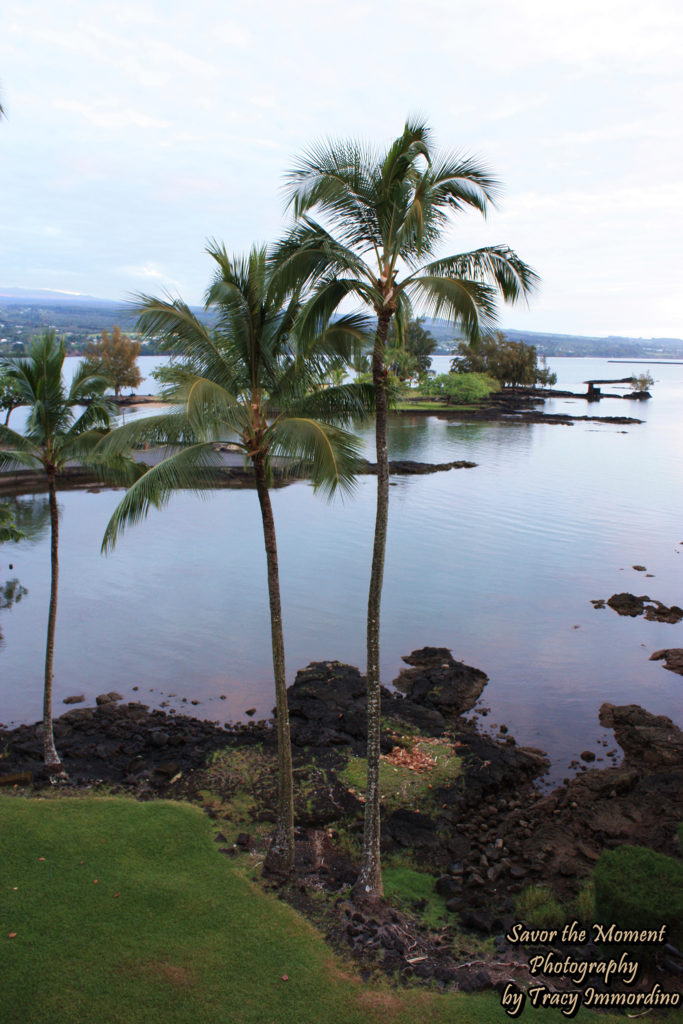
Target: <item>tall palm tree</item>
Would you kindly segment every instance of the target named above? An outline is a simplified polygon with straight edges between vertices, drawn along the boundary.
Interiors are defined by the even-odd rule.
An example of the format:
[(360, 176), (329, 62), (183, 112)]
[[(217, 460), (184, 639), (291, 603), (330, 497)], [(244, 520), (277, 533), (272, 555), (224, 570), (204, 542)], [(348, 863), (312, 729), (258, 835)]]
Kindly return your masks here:
[(274, 459), (286, 458), (290, 473), (309, 473), (315, 486), (330, 494), (337, 488), (350, 488), (358, 452), (354, 436), (335, 424), (363, 412), (363, 390), (356, 386), (322, 387), (330, 356), (350, 334), (357, 336), (362, 324), (352, 316), (337, 322), (312, 344), (294, 336), (300, 305), (297, 287), (284, 292), (268, 268), (266, 248), (253, 248), (245, 259), (233, 259), (215, 243), (207, 249), (217, 265), (216, 277), (206, 296), (206, 309), (216, 317), (214, 330), (202, 323), (181, 300), (162, 300), (142, 296), (138, 328), (161, 339), (175, 358), (168, 375), (176, 379), (165, 388), (165, 397), (177, 403), (177, 411), (129, 424), (113, 434), (109, 444), (121, 450), (136, 440), (181, 444), (179, 449), (140, 478), (127, 493), (109, 521), (102, 548), (111, 549), (122, 527), (145, 516), (150, 506), (165, 504), (174, 490), (187, 487), (199, 492), (212, 485), (206, 471), (219, 461), (214, 442), (233, 437), (254, 469), (266, 550), (278, 748), (278, 802), (276, 827), (266, 864), (271, 871), (287, 875), (293, 866), (294, 846), (292, 765), (276, 533), (269, 491)]
[(130, 469), (123, 454), (106, 460), (98, 447), (110, 424), (113, 406), (102, 397), (108, 385), (105, 379), (95, 375), (84, 364), (78, 368), (68, 390), (62, 378), (65, 349), (64, 341), (58, 341), (54, 331), (47, 331), (34, 340), (27, 357), (6, 360), (4, 364), (7, 378), (22, 404), (30, 408), (25, 434), (21, 434), (0, 424), (0, 471), (21, 467), (41, 468), (46, 476), (49, 501), (51, 532), (51, 580), (45, 663), (43, 711), (43, 752), (46, 769), (51, 773), (59, 773), (62, 768), (54, 743), (52, 716), (53, 669), (59, 571), (59, 513), (56, 488), (58, 475), (69, 460), (76, 460), (101, 475), (118, 471), (124, 475), (120, 479), (130, 479)]
[[(387, 409), (385, 347), (393, 318), (400, 339), (415, 307), (432, 316), (446, 315), (473, 340), (494, 326), (496, 297), (512, 302), (529, 294), (538, 278), (508, 246), (495, 246), (437, 259), (436, 251), (450, 214), (471, 208), (485, 214), (497, 191), (497, 181), (473, 158), (434, 152), (428, 127), (419, 120), (408, 120), (402, 135), (382, 154), (353, 141), (320, 143), (308, 150), (288, 177), (286, 193), (297, 224), (275, 252), (283, 273), (317, 287), (303, 317), (307, 328), (326, 321), (344, 300), (357, 299), (377, 317), (372, 367), (376, 414), (377, 508), (367, 618), (367, 670), (368, 766), (364, 839), (360, 874), (355, 891), (357, 898), (371, 899), (381, 895), (379, 758), (380, 754), (380, 605), (386, 542), (388, 507)], [(322, 214), (326, 224), (313, 219), (312, 212)]]

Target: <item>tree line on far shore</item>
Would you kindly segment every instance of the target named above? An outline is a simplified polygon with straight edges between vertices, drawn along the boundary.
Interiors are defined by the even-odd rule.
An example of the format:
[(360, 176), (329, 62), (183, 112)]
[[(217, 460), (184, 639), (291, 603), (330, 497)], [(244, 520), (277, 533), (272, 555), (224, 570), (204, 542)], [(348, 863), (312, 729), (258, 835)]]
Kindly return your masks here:
[[(427, 397), (442, 397), (455, 404), (477, 402), (503, 387), (553, 387), (558, 376), (549, 370), (544, 357), (539, 357), (535, 346), (522, 342), (507, 341), (503, 332), (497, 331), (475, 342), (461, 342), (448, 374), (435, 375), (431, 368), (431, 360), (438, 343), (424, 325), (425, 317), (408, 320), (402, 337), (394, 325), (387, 342), (385, 362), (394, 397), (410, 394)], [(123, 388), (137, 389), (143, 380), (137, 362), (143, 344), (126, 336), (116, 324), (111, 334), (105, 329), (98, 340), (87, 344), (83, 359), (90, 369), (105, 378), (117, 398)], [(329, 371), (329, 383), (341, 383), (350, 374), (356, 374), (360, 380), (371, 381), (371, 338), (358, 338)], [(7, 375), (8, 361), (0, 359), (0, 412), (5, 414), (4, 424), (8, 425), (12, 411), (21, 405), (21, 397)], [(163, 385), (168, 377), (164, 367), (152, 372), (155, 379)], [(161, 350), (165, 355), (169, 350), (162, 344)]]

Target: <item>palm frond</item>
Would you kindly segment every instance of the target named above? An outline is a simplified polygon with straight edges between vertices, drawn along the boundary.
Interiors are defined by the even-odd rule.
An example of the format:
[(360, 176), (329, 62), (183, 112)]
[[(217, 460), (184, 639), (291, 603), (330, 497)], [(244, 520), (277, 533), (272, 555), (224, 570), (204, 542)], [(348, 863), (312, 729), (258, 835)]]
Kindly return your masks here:
[(376, 321), (374, 317), (361, 313), (350, 313), (338, 317), (316, 334), (313, 340), (307, 343), (304, 339), (297, 346), (297, 356), (306, 359), (322, 356), (331, 358), (341, 357), (348, 363), (353, 351), (359, 347), (368, 348), (372, 343)]
[(102, 456), (102, 461), (98, 457), (96, 449), (88, 457), (84, 458), (82, 464), (85, 469), (103, 483), (113, 486), (122, 486), (129, 487), (147, 470), (146, 466), (125, 455), (115, 456)]
[(302, 155), (297, 166), (287, 175), (284, 190), (287, 208), (291, 207), (296, 218), (303, 216), (307, 210), (317, 207), (325, 212), (341, 226), (353, 224), (356, 231), (364, 230), (364, 240), (371, 245), (377, 241), (375, 228), (372, 221), (370, 198), (372, 193), (371, 169), (377, 159), (373, 150), (357, 142), (327, 140), (313, 145)]
[(495, 291), (491, 286), (475, 281), (422, 274), (411, 279), (406, 286), (412, 304), (423, 313), (435, 317), (445, 316), (455, 325), (460, 325), (468, 339), (474, 339), (493, 330), (496, 324), (496, 314)]
[(266, 434), (271, 457), (282, 457), (288, 461), (288, 472), (293, 475), (310, 475), (315, 489), (330, 497), (338, 490), (349, 493), (355, 485), (355, 474), (360, 456), (358, 439), (351, 433), (339, 427), (307, 417), (287, 417), (275, 421)]
[[(23, 435), (0, 425), (0, 469), (18, 466), (62, 470), (69, 461), (78, 462), (102, 478), (117, 482), (130, 482), (139, 472), (123, 449), (112, 456), (100, 446), (109, 424), (113, 406), (102, 394), (107, 382), (83, 365), (77, 367), (70, 390), (66, 390), (62, 377), (62, 368), (65, 354), (64, 343), (58, 342), (53, 332), (46, 332), (33, 342), (27, 358), (12, 362), (13, 378), (20, 382), (29, 405), (27, 431)], [(82, 403), (89, 399), (90, 403), (82, 410)]]
[(25, 436), (0, 423), (0, 471), (9, 471), (14, 468), (21, 467), (28, 467), (35, 468), (42, 467), (41, 452), (32, 441)]
[(505, 246), (492, 246), (437, 260), (425, 265), (420, 269), (420, 274), (453, 278), (461, 278), (493, 284), (506, 302), (514, 302), (521, 298), (529, 296), (539, 284), (539, 276), (511, 250)]
[[(110, 385), (108, 379), (95, 369), (93, 364), (84, 359), (77, 367), (70, 386), (67, 399), (70, 403), (75, 405), (95, 397), (101, 397)], [(110, 411), (115, 412), (115, 406), (110, 402)]]
[(274, 272), (284, 288), (309, 287), (322, 279), (333, 275), (337, 277), (346, 276), (365, 280), (371, 285), (374, 279), (363, 259), (347, 245), (337, 239), (311, 217), (305, 217), (272, 249), (271, 262)]
[(240, 432), (245, 427), (245, 404), (219, 383), (204, 377), (195, 376), (187, 382), (182, 392), (178, 392), (177, 397), (183, 401), (188, 424), (193, 435), (225, 440), (226, 431)]
[(296, 403), (292, 403), (289, 414), (304, 416), (330, 423), (347, 424), (354, 420), (364, 420), (374, 412), (375, 404), (375, 394), (373, 384), (353, 381), (341, 385), (325, 387), (304, 396)]
[(391, 187), (392, 182), (403, 179), (407, 171), (420, 155), (429, 163), (431, 136), (431, 131), (425, 121), (421, 118), (406, 119), (403, 133), (392, 143), (382, 162), (382, 176), (387, 188)]
[(413, 317), (413, 311), (409, 296), (403, 287), (397, 295), (396, 306), (394, 317), (394, 321), (398, 342), (401, 347), (404, 347), (407, 327), (408, 323)]
[(105, 447), (105, 442), (110, 436), (110, 432), (95, 426), (90, 428), (83, 428), (77, 433), (70, 432), (55, 438), (50, 461), (59, 471), (63, 470), (68, 462), (77, 462), (83, 464), (90, 461), (100, 466), (105, 466), (107, 459), (112, 459), (112, 465), (120, 467), (123, 459), (130, 459), (130, 453), (128, 449), (113, 453)]
[(152, 507), (159, 508), (167, 504), (174, 491), (188, 489), (197, 494), (205, 494), (210, 485), (207, 470), (220, 465), (220, 457), (211, 443), (206, 442), (182, 449), (146, 471), (130, 488), (115, 510), (106, 528), (102, 544), (102, 551), (107, 552), (112, 550), (124, 529), (143, 520)]
[(187, 362), (213, 359), (221, 363), (221, 354), (208, 327), (199, 320), (186, 303), (179, 299), (166, 298), (162, 299), (139, 294), (135, 310), (138, 315), (137, 329), (146, 337), (159, 340), (163, 349), (172, 354), (178, 354)]
[(121, 455), (144, 444), (153, 445), (176, 445), (195, 444), (200, 440), (190, 424), (184, 407), (178, 409), (134, 420), (120, 426), (103, 436), (101, 443), (101, 450), (115, 456)]
[(348, 298), (353, 297), (363, 300), (368, 304), (381, 303), (381, 294), (378, 290), (368, 287), (364, 281), (353, 278), (339, 278), (333, 277), (328, 280), (321, 282), (302, 310), (297, 325), (297, 334), (302, 340), (303, 345), (310, 349), (312, 342), (318, 339), (324, 344), (325, 333), (332, 330), (331, 318), (342, 302)]
[(56, 444), (53, 460), (59, 470), (64, 470), (67, 461), (76, 462), (99, 480), (116, 486), (130, 486), (147, 468), (135, 461), (130, 454), (125, 452), (113, 454), (105, 448), (103, 443), (109, 434), (97, 429), (91, 429), (72, 436), (60, 437)]
[(445, 154), (433, 162), (428, 179), (430, 202), (437, 207), (447, 207), (452, 211), (458, 211), (467, 206), (478, 210), (485, 215), (490, 204), (494, 205), (500, 190), (500, 181), (491, 174), (488, 168), (473, 157), (455, 152)]
[(67, 443), (72, 439), (87, 431), (95, 429), (108, 430), (115, 411), (115, 406), (105, 399), (100, 397), (90, 401), (81, 414), (75, 418), (63, 436)]

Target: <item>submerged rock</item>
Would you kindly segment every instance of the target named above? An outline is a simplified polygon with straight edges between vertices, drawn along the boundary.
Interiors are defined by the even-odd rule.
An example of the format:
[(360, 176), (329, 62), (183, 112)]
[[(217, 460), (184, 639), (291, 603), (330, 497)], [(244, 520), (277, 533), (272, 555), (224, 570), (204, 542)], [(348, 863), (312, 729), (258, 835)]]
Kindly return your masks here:
[[(646, 620), (664, 622), (675, 624), (683, 619), (683, 609), (675, 605), (668, 607), (661, 602), (646, 595), (638, 596), (625, 592), (612, 595), (607, 601), (607, 605), (621, 615), (635, 617), (645, 614)], [(593, 605), (598, 607), (598, 602), (592, 601)]]
[(672, 649), (663, 649), (653, 652), (649, 660), (664, 660), (664, 668), (676, 673), (683, 675), (683, 648), (674, 648)]
[(645, 606), (645, 602), (649, 601), (649, 597), (645, 596), (638, 597), (629, 593), (619, 593), (611, 596), (605, 603), (620, 615), (625, 616), (637, 617), (643, 614)]
[(666, 623), (675, 624), (683, 620), (683, 609), (678, 606), (672, 605), (669, 609), (659, 601), (652, 601), (654, 602), (645, 608), (645, 618), (651, 621), (666, 622)]

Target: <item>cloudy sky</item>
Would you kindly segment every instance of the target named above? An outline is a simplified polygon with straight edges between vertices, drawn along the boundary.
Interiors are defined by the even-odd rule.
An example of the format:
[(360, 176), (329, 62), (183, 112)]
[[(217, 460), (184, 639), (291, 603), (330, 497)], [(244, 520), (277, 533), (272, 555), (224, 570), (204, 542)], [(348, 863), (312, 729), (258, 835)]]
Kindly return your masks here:
[(443, 254), (495, 243), (509, 244), (542, 275), (542, 288), (529, 306), (503, 309), (503, 327), (580, 334), (683, 337), (681, 305), (683, 213), (682, 71), (683, 5), (674, 0), (578, 0), (555, 6), (544, 0), (409, 0), (332, 3), (255, 0), (249, 5), (227, 0), (108, 2), (85, 0), (10, 0), (4, 6), (0, 44), (0, 100), (7, 116), (0, 124), (0, 286), (59, 289), (119, 300), (135, 292), (159, 293), (166, 288), (199, 303), (213, 271), (203, 248), (214, 237), (236, 252), (278, 237), (286, 225), (280, 190), (284, 174), (304, 147), (323, 136), (364, 138), (382, 148), (401, 132), (406, 115), (419, 112), (429, 120), (439, 146), (478, 155), (505, 184), (501, 201), (487, 221), (473, 213), (454, 221)]

